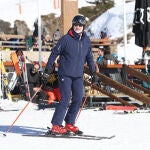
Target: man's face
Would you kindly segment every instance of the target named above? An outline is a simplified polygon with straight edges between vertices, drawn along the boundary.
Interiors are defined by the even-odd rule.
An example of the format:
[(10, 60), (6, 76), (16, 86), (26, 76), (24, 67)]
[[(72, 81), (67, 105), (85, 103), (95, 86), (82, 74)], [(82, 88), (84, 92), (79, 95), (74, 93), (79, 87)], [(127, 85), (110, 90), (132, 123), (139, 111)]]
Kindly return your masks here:
[(98, 49), (98, 54), (99, 56), (103, 56), (104, 55), (104, 51), (102, 49)]
[(35, 64), (32, 69), (32, 73), (37, 73), (39, 70), (39, 65)]
[(23, 52), (19, 50), (17, 53), (17, 56), (22, 56), (23, 54)]
[(79, 23), (75, 23), (77, 24), (74, 24), (73, 28), (75, 32), (79, 34), (83, 32), (83, 25)]

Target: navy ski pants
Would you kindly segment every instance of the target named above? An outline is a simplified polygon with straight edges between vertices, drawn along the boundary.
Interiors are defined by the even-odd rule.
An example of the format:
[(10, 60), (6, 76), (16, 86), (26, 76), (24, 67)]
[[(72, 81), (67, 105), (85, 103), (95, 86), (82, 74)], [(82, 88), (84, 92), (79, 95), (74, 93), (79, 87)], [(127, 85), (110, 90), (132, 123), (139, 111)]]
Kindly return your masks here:
[(75, 124), (75, 120), (79, 110), (82, 103), (83, 93), (83, 77), (73, 77), (63, 76), (59, 76), (59, 84), (61, 97), (60, 102), (56, 107), (51, 123), (57, 125), (62, 125), (63, 121), (63, 119), (66, 123), (71, 124)]

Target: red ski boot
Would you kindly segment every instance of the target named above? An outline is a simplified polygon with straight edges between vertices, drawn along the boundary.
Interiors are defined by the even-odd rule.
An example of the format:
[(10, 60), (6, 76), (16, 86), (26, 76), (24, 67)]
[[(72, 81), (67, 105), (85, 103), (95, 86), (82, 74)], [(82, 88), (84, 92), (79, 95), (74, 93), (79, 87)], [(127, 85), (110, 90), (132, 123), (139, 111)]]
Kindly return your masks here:
[(65, 128), (69, 131), (74, 133), (77, 134), (83, 134), (83, 132), (79, 130), (79, 128), (71, 124), (66, 124)]
[(68, 130), (62, 126), (57, 125), (53, 125), (52, 129), (51, 130), (51, 134), (58, 134), (56, 135), (60, 134), (61, 135), (68, 134)]

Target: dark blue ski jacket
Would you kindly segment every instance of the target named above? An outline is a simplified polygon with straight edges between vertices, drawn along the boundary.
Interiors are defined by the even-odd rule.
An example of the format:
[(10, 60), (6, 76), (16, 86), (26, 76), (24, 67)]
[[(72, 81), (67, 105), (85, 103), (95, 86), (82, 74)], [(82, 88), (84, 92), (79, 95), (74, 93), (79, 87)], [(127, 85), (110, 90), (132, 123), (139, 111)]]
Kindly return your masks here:
[(49, 57), (45, 70), (49, 72), (53, 67), (54, 62), (59, 55), (60, 62), (59, 60), (58, 74), (61, 75), (73, 77), (81, 77), (83, 76), (84, 68), (84, 64), (88, 63), (87, 64), (89, 67), (91, 71), (92, 72), (90, 73), (95, 72), (95, 67), (92, 52), (91, 48), (91, 44), (90, 40), (84, 31), (81, 38), (80, 37), (76, 32), (74, 32), (72, 28), (71, 28), (66, 35), (62, 36), (62, 37), (58, 42), (56, 46), (52, 49), (52, 52), (50, 56)]

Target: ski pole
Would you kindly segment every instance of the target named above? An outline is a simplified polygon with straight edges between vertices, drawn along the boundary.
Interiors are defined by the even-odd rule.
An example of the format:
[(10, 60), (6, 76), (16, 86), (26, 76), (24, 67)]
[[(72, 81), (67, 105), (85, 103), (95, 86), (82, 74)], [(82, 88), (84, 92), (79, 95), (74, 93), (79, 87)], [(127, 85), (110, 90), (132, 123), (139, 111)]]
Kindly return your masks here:
[(28, 106), (31, 101), (32, 103), (32, 101), (35, 96), (41, 89), (43, 85), (42, 83), (41, 85), (38, 89), (30, 99), (23, 109), (21, 111), (13, 122), (9, 127), (6, 132), (2, 135), (6, 136), (6, 134), (5, 133), (8, 133), (13, 127), (13, 126), (18, 119), (27, 107)]
[(89, 95), (86, 95), (86, 96), (82, 105), (80, 109), (76, 118), (76, 123), (78, 119), (83, 108), (87, 99)]
[[(86, 101), (89, 96), (89, 94), (87, 94), (81, 107), (76, 118), (76, 123), (78, 119), (83, 108), (84, 108)], [(90, 86), (92, 89), (92, 84)]]

